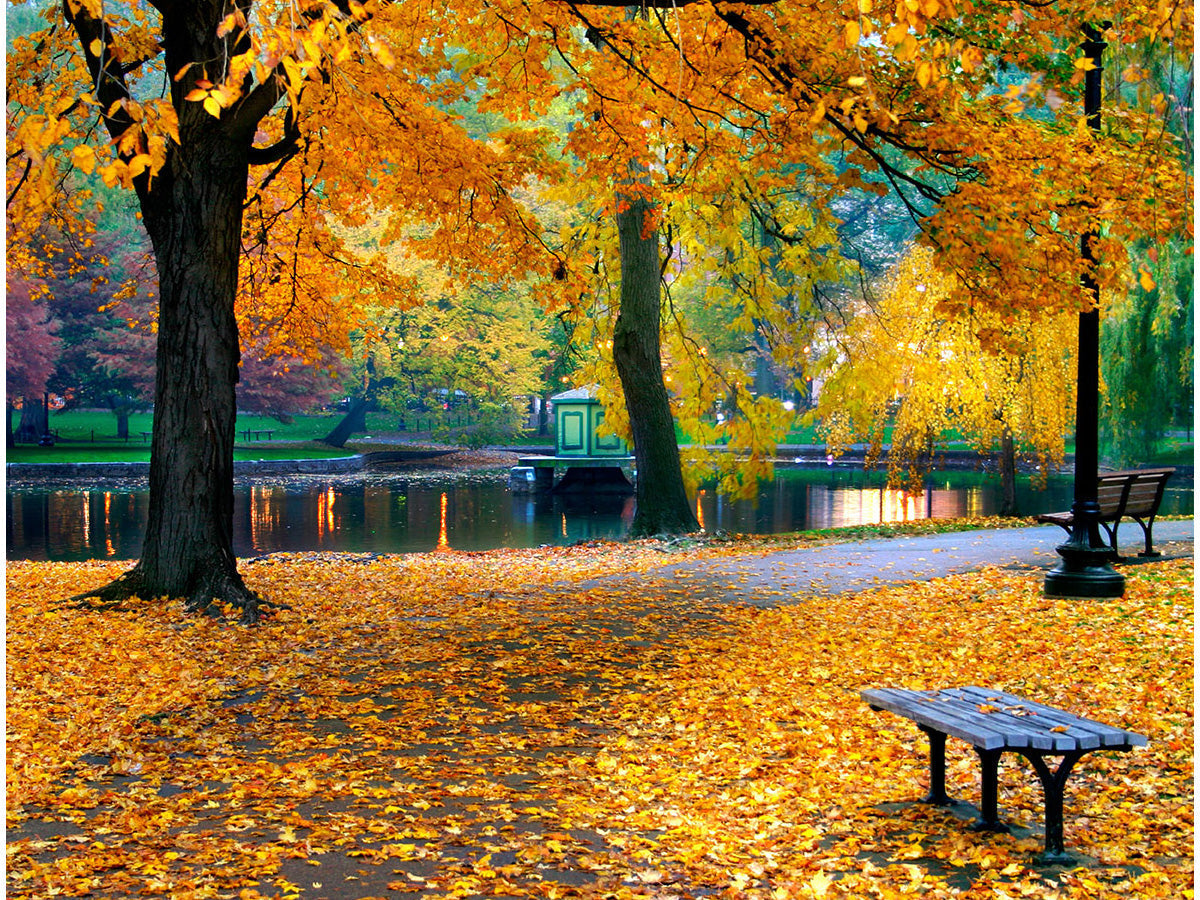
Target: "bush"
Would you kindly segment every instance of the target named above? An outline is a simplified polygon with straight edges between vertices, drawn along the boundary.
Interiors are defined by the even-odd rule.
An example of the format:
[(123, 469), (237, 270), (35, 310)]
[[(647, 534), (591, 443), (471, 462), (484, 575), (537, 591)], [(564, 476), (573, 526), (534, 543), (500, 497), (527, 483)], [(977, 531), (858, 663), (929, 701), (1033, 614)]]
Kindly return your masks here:
[[(452, 438), (459, 445), (473, 449), (478, 449), (488, 445), (501, 445), (511, 443), (521, 435), (521, 415), (517, 408), (509, 403), (482, 402), (474, 412), (475, 423), (458, 431)], [(437, 429), (443, 431), (447, 438), (451, 436), (451, 430), (446, 427)], [(441, 439), (442, 434), (435, 433)]]

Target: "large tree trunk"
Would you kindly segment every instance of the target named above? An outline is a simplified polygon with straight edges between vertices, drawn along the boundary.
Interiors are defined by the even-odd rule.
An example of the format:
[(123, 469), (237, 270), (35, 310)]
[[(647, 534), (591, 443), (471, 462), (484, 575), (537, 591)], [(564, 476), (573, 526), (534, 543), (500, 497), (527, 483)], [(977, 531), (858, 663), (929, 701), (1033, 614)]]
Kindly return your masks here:
[(160, 293), (154, 419), (150, 472), (148, 520), (141, 558), (136, 567), (112, 584), (89, 595), (109, 602), (129, 596), (185, 598), (190, 609), (217, 612), (236, 610), (245, 622), (258, 619), (261, 600), (242, 583), (233, 550), (233, 453), (239, 356), (238, 329), (234, 313), (243, 206), (248, 176), (248, 139), (229, 138), (214, 124), (203, 140), (186, 141), (151, 187), (142, 193), (142, 208), (158, 266)]
[(646, 198), (621, 198), (617, 215), (621, 262), (621, 306), (613, 337), (614, 360), (621, 382), (631, 427), (637, 469), (636, 510), (631, 529), (631, 536), (690, 533), (700, 529), (686, 494), (671, 409), (662, 374), (660, 334), (661, 311), (660, 264), (657, 231), (645, 229), (653, 210)]

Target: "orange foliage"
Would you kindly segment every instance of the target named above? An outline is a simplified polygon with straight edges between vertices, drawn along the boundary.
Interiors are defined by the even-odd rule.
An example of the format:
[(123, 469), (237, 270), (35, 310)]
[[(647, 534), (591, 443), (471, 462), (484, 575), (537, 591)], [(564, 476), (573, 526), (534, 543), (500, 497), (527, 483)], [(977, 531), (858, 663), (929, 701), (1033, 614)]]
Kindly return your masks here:
[[(242, 563), (249, 584), (291, 604), (270, 622), (252, 630), (212, 619), (182, 620), (177, 606), (135, 601), (102, 614), (60, 606), (57, 599), (119, 572), (119, 564), (10, 563), (7, 568), (7, 690), (8, 890), (10, 895), (331, 896), (722, 896), (755, 898), (1016, 896), (1042, 898), (1180, 897), (1192, 886), (1192, 565), (1174, 562), (1130, 568), (1128, 596), (1116, 601), (1048, 601), (1028, 574), (994, 571), (828, 599), (778, 594), (778, 609), (716, 603), (705, 575), (655, 577), (668, 545), (643, 544), (385, 557), (277, 555)], [(1002, 769), (1000, 810), (1019, 827), (1014, 836), (975, 835), (941, 809), (889, 804), (922, 796), (928, 767), (916, 729), (871, 711), (856, 696), (864, 686), (936, 687), (957, 683), (986, 683), (1147, 734), (1151, 744), (1130, 754), (1089, 754), (1068, 792), (1067, 845), (1096, 862), (1056, 874), (1030, 868), (1042, 802), (1031, 772)], [(968, 748), (950, 743), (950, 793), (977, 803), (977, 761)], [(670, 557), (675, 561), (762, 550), (734, 544)]]

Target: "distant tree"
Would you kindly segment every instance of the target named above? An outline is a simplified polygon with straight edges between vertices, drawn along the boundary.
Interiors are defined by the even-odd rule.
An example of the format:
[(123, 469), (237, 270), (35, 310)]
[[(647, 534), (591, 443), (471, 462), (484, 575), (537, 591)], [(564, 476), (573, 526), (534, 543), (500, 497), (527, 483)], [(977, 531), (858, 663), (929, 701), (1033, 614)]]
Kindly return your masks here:
[(1101, 360), (1103, 380), (1101, 431), (1104, 453), (1117, 465), (1145, 465), (1170, 426), (1190, 427), (1194, 408), (1194, 259), (1177, 242), (1170, 242), (1143, 262), (1144, 284), (1136, 284), (1110, 304), (1103, 322)]
[(311, 411), (326, 405), (342, 393), (345, 363), (330, 352), (321, 364), (314, 365), (302, 357), (281, 353), (269, 358), (263, 358), (257, 346), (243, 350), (240, 379), (237, 390), (238, 410), (270, 416), (287, 423), (293, 414)]
[(555, 351), (551, 335), (557, 322), (530, 300), (531, 284), (519, 281), (472, 280), (450, 276), (445, 269), (413, 254), (420, 237), (401, 240), (383, 249), (377, 246), (377, 229), (367, 225), (351, 236), (359, 253), (382, 252), (405, 291), (404, 303), (374, 304), (366, 310), (361, 328), (353, 332), (350, 372), (346, 382), (351, 399), (346, 418), (324, 440), (339, 447), (355, 432), (365, 429), (365, 413), (371, 409), (389, 410), (403, 418), (408, 408), (429, 408), (464, 396), (474, 406), (487, 403), (491, 422), (506, 423), (515, 417), (508, 412), (522, 398), (543, 391), (546, 360)]
[(49, 429), (44, 414), (43, 395), (61, 350), (62, 342), (58, 335), (59, 323), (53, 318), (47, 302), (44, 284), (22, 280), (10, 280), (7, 286), (6, 303), (6, 378), (7, 446), (13, 446), (12, 414), (15, 406), (21, 405), (22, 419), (19, 431), (28, 439), (37, 439)]
[(84, 240), (58, 235), (46, 241), (41, 261), (48, 302), (61, 324), (62, 352), (49, 382), (50, 390), (61, 396), (69, 407), (105, 408), (117, 415), (117, 436), (128, 437), (128, 415), (149, 405), (154, 380), (155, 310), (156, 277), (146, 250), (124, 234), (91, 235)]
[(1001, 478), (1003, 515), (1016, 515), (1015, 475), (1020, 457), (1036, 461), (1041, 478), (1062, 462), (1074, 404), (1075, 317), (1069, 314), (1015, 313), (1006, 317), (980, 309), (972, 319), (946, 317), (938, 303), (955, 291), (954, 276), (937, 269), (931, 250), (914, 248), (883, 286), (877, 308), (861, 311), (845, 332), (831, 337), (828, 361), (831, 367), (815, 413), (832, 451), (839, 452), (856, 441), (868, 443), (867, 464), (872, 465), (888, 442), (887, 466), (890, 482), (901, 488), (919, 489), (922, 476), (935, 464), (935, 450), (956, 434), (972, 442), (981, 454), (995, 458)]

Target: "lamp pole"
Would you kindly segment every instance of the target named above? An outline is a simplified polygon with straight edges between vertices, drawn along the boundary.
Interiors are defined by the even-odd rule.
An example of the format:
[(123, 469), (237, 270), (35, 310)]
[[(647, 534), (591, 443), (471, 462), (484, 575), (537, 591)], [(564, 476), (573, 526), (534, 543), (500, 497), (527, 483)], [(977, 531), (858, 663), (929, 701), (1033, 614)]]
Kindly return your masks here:
[[(1074, 521), (1071, 534), (1066, 543), (1057, 547), (1061, 560), (1044, 580), (1044, 595), (1056, 597), (1118, 597), (1124, 594), (1125, 578), (1110, 566), (1111, 549), (1100, 537), (1098, 491), (1099, 442), (1098, 436), (1099, 386), (1100, 287), (1093, 274), (1095, 230), (1090, 229), (1081, 237), (1081, 256), (1085, 264), (1080, 283), (1092, 297), (1092, 308), (1079, 314), (1078, 332), (1076, 438), (1073, 515)], [(1084, 26), (1083, 51), (1092, 64), (1085, 76), (1084, 110), (1090, 128), (1097, 133), (1101, 126), (1102, 58), (1105, 45), (1101, 28), (1091, 24)]]

